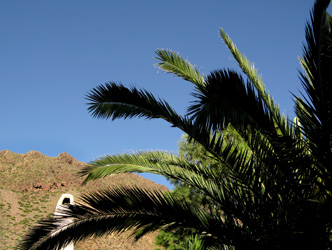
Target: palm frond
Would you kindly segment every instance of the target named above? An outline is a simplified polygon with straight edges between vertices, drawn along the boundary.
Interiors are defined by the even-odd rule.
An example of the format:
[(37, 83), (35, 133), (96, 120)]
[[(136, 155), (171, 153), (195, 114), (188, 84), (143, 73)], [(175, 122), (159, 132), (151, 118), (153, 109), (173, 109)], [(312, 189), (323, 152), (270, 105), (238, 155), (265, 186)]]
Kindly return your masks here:
[[(117, 188), (90, 194), (82, 197), (82, 203), (78, 203), (61, 212), (63, 215), (51, 220), (42, 221), (39, 225), (32, 229), (21, 244), (20, 249), (42, 250), (59, 249), (65, 246), (71, 242), (77, 242), (92, 237), (98, 237), (109, 234), (113, 232), (120, 233), (126, 230), (133, 229), (132, 235), (137, 239), (148, 233), (162, 228), (173, 227), (182, 227), (195, 228), (202, 236), (202, 240), (212, 241), (219, 234), (226, 230), (224, 223), (218, 216), (214, 216), (199, 208), (188, 205), (184, 200), (175, 198), (168, 194), (163, 194), (156, 191), (152, 192), (137, 188)], [(69, 219), (71, 222), (67, 224), (62, 224)]]
[(147, 119), (160, 118), (172, 123), (175, 125), (183, 122), (183, 118), (174, 111), (167, 102), (155, 98), (150, 92), (132, 87), (133, 88), (128, 88), (123, 85), (110, 82), (95, 88), (89, 93), (87, 94), (86, 99), (89, 101), (88, 106), (88, 110), (92, 115), (93, 117), (105, 119), (131, 118), (136, 117), (143, 117)]
[[(135, 88), (128, 88), (121, 84), (111, 83), (106, 83), (108, 84), (98, 86), (88, 93), (86, 99), (89, 101), (88, 106), (88, 110), (92, 115), (93, 117), (105, 119), (111, 119), (113, 120), (121, 118), (126, 119), (126, 118), (141, 117), (148, 119), (153, 119), (158, 118), (163, 119), (171, 124), (173, 127), (177, 127), (188, 134), (192, 134), (195, 128), (189, 119), (180, 115), (166, 102), (162, 100), (158, 100), (149, 92)], [(205, 133), (201, 133), (200, 138), (200, 143), (207, 144), (209, 141), (210, 130)]]
[(88, 175), (84, 181), (85, 184), (88, 181), (104, 177), (108, 175), (120, 173), (136, 172), (140, 173), (145, 172), (170, 176), (179, 176), (184, 173), (175, 173), (178, 171), (187, 171), (201, 176), (204, 178), (209, 179), (213, 177), (215, 173), (212, 173), (210, 169), (201, 166), (193, 162), (188, 162), (185, 158), (177, 156), (171, 153), (163, 151), (143, 151), (145, 152), (131, 153), (133, 154), (110, 155), (103, 156), (87, 165), (80, 173), (83, 176)]
[(227, 185), (230, 172), (227, 168), (222, 168), (217, 172), (216, 172), (209, 168), (193, 162), (188, 162), (185, 158), (179, 157), (169, 153), (163, 152), (141, 152), (130, 154), (104, 156), (88, 165), (80, 174), (87, 176), (83, 183), (113, 174), (133, 172), (139, 173), (141, 172), (158, 174), (166, 177), (170, 179), (176, 179), (204, 193), (212, 199), (221, 204), (225, 200), (224, 189), (228, 189)]
[(274, 120), (276, 129), (280, 131), (284, 135), (289, 137), (292, 133), (292, 128), (291, 124), (287, 118), (281, 115), (279, 107), (275, 104), (273, 99), (266, 89), (261, 77), (258, 72), (253, 63), (250, 62), (238, 49), (227, 34), (220, 27), (220, 33), (219, 33), (221, 37), (232, 54), (237, 61), (240, 67), (250, 80), (253, 85), (264, 102), (266, 106)]
[(157, 54), (156, 60), (162, 61), (156, 64), (159, 68), (160, 69), (166, 72), (171, 73), (193, 83), (197, 86), (201, 86), (204, 85), (204, 79), (201, 72), (187, 60), (183, 59), (180, 55), (180, 54), (175, 52), (171, 50), (158, 49), (155, 53)]

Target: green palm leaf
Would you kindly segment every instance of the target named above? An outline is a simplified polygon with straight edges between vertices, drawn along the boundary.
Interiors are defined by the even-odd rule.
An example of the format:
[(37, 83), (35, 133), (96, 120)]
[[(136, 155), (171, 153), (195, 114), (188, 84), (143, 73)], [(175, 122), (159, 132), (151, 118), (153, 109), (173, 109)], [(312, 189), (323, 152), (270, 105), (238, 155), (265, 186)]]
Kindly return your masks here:
[(155, 52), (157, 55), (156, 59), (157, 59), (162, 62), (156, 64), (159, 68), (160, 69), (166, 72), (171, 73), (193, 83), (198, 87), (200, 86), (204, 86), (204, 79), (201, 72), (194, 66), (188, 61), (183, 59), (179, 54), (173, 51), (160, 49)]
[(99, 159), (93, 162), (80, 173), (87, 176), (84, 182), (104, 177), (113, 174), (133, 172), (140, 173), (138, 172), (152, 173), (161, 175), (171, 179), (179, 180), (203, 192), (212, 199), (219, 203), (225, 200), (224, 192), (229, 192), (224, 190), (229, 188), (227, 186), (229, 171), (222, 171), (216, 172), (211, 169), (199, 164), (191, 163), (185, 159), (165, 152), (139, 152), (139, 153), (119, 155), (112, 156), (112, 155), (102, 157)]
[(198, 164), (188, 162), (186, 159), (164, 151), (149, 151), (147, 152), (141, 152), (129, 154), (115, 155), (110, 155), (104, 156), (92, 162), (79, 173), (83, 176), (88, 175), (84, 181), (85, 183), (91, 180), (97, 179), (108, 175), (120, 173), (137, 172), (147, 172), (157, 174), (166, 175), (171, 178), (176, 176), (180, 176), (184, 173), (182, 172), (177, 173), (177, 171), (187, 171), (188, 173), (192, 173), (207, 179), (215, 178), (215, 174), (209, 168), (203, 167)]

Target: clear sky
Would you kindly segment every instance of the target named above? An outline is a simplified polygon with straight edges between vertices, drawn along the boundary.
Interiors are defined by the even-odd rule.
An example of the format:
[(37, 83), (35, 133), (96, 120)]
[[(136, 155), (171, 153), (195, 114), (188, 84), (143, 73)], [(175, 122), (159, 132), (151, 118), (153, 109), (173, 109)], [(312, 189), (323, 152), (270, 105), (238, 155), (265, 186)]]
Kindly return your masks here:
[[(268, 89), (284, 113), (293, 118), (293, 104), (291, 92), (297, 94), (301, 88), (297, 70), (300, 68), (298, 58), (302, 53), (305, 22), (313, 5), (314, 0), (282, 0), (278, 1), (256, 0), (218, 0), (204, 1), (190, 0), (171, 0), (167, 1), (147, 0), (138, 1), (74, 0), (43, 1), (39, 0), (0, 0), (0, 108), (1, 112), (0, 133), (0, 150), (7, 149), (17, 153), (25, 153), (31, 150), (37, 150), (48, 156), (56, 156), (65, 151), (81, 161), (88, 162), (101, 155), (143, 150), (159, 149), (177, 152), (177, 144), (182, 132), (163, 121), (138, 119), (110, 121), (94, 119), (88, 114), (85, 96), (92, 88), (109, 81), (121, 82), (129, 86), (133, 85), (149, 90), (156, 95), (167, 100), (182, 115), (191, 99), (190, 93), (193, 89), (191, 84), (160, 71), (155, 66), (154, 51), (160, 47), (175, 50), (207, 74), (211, 70), (228, 67), (239, 71), (237, 64), (218, 35), (219, 27), (223, 27), (241, 51), (256, 65)], [(148, 177), (155, 181), (167, 185), (163, 179), (153, 176)]]

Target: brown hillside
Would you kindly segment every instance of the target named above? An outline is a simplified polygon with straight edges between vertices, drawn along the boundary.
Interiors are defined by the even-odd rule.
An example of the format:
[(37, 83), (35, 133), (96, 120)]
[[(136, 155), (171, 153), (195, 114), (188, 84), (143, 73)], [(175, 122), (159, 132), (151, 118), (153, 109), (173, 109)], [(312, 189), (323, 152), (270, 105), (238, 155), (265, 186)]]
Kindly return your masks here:
[[(70, 193), (77, 199), (81, 194), (120, 185), (129, 186), (135, 185), (149, 189), (156, 189), (162, 191), (168, 191), (166, 187), (155, 183), (140, 176), (133, 174), (121, 174), (107, 177), (97, 181), (93, 181), (84, 186), (81, 186), (83, 178), (75, 174), (86, 164), (78, 161), (67, 153), (62, 153), (56, 157), (48, 157), (37, 151), (30, 151), (25, 154), (14, 153), (8, 150), (4, 150), (0, 152), (0, 174), (1, 178), (0, 187), (0, 209), (1, 213), (0, 222), (0, 249), (16, 249), (17, 244), (32, 225), (36, 224), (38, 220), (52, 215), (58, 200), (63, 193)], [(75, 245), (75, 250), (85, 249), (98, 250), (96, 249), (139, 250), (147, 250), (154, 249), (154, 238), (156, 234), (152, 234), (145, 237), (136, 243), (126, 238), (131, 232), (126, 232), (120, 235), (112, 234), (106, 237), (96, 239), (92, 239)]]

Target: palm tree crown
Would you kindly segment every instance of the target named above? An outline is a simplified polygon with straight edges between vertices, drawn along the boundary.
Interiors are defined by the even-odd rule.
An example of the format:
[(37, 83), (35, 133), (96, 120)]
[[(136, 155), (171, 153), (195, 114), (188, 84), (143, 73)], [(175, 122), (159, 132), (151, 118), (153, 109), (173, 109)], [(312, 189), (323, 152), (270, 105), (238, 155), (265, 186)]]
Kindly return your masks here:
[[(212, 205), (208, 208), (201, 204), (191, 203), (167, 193), (152, 192), (138, 187), (130, 188), (120, 187), (83, 196), (81, 202), (65, 210), (66, 216), (43, 221), (28, 234), (22, 244), (22, 249), (52, 249), (90, 237), (132, 229), (134, 238), (139, 238), (145, 234), (160, 229), (171, 231), (178, 228), (194, 229), (205, 249), (331, 249), (332, 203), (332, 46), (332, 18), (326, 11), (330, 0), (317, 0), (311, 13), (311, 18), (306, 27), (306, 44), (303, 49), (300, 77), (305, 93), (302, 97), (295, 96), (295, 109), (297, 117), (294, 122), (282, 114), (267, 90), (252, 63), (242, 55), (226, 33), (220, 28), (220, 35), (243, 71), (245, 77), (230, 69), (216, 70), (205, 76), (195, 67), (172, 50), (156, 50), (159, 68), (194, 84), (194, 101), (188, 108), (186, 115), (180, 115), (164, 100), (156, 98), (148, 91), (111, 82), (93, 89), (87, 94), (88, 109), (93, 117), (107, 119), (142, 117), (148, 119), (161, 118), (185, 132), (191, 140), (202, 145), (218, 167), (212, 167), (163, 151), (140, 152), (120, 155), (108, 155), (90, 163), (80, 174), (86, 175), (85, 182), (113, 174), (128, 172), (145, 172), (154, 173), (184, 183), (207, 197)], [(225, 139), (225, 128), (230, 128), (236, 132), (236, 136)], [(65, 226), (59, 224), (68, 217), (72, 217), (72, 223)]]

